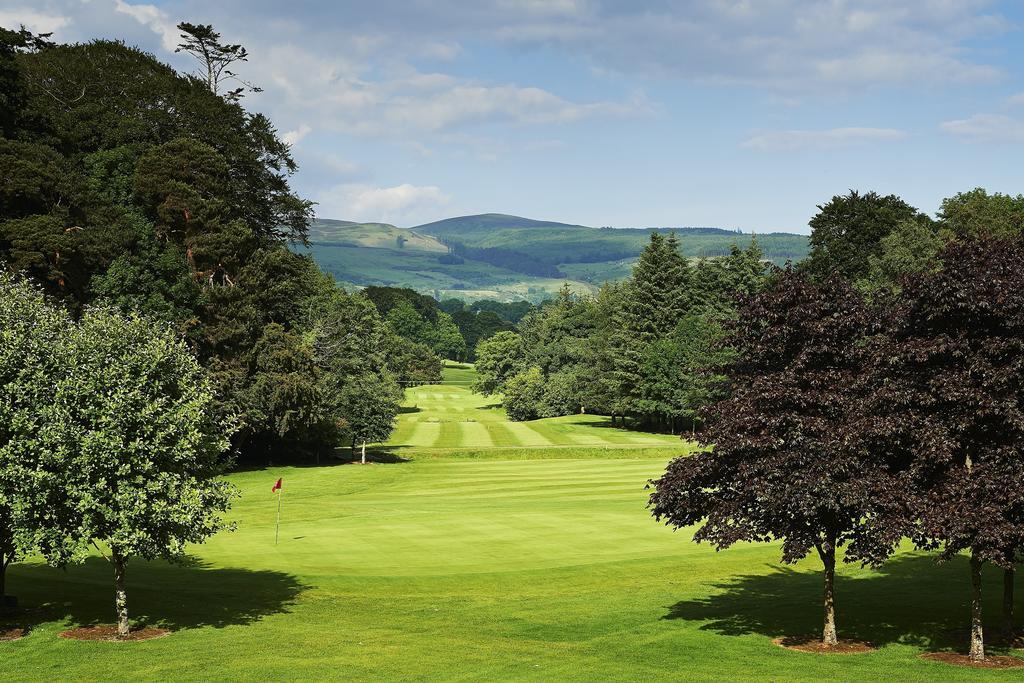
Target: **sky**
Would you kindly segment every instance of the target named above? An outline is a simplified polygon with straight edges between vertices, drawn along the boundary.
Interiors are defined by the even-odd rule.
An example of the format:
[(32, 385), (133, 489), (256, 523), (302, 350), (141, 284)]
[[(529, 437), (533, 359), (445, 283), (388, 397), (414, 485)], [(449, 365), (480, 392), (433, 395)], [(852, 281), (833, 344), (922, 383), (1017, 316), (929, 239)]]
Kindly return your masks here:
[(0, 0), (0, 25), (53, 33), (60, 43), (112, 37), (143, 48), (181, 71), (196, 70), (187, 55), (174, 53), (180, 20), (213, 25), (227, 42), (246, 45), (251, 58), (236, 71), (264, 91), (246, 96), (244, 105), (270, 116), (300, 164), (292, 184), (325, 218), (387, 222), (406, 227), (450, 216), (495, 212), (595, 226), (703, 226), (806, 233), (816, 206), (851, 189), (896, 194), (928, 213), (936, 213), (943, 198), (979, 186), (1013, 195), (1024, 191), (1024, 1), (977, 0), (382, 0), (366, 1), (174, 0), (146, 3), (123, 0)]

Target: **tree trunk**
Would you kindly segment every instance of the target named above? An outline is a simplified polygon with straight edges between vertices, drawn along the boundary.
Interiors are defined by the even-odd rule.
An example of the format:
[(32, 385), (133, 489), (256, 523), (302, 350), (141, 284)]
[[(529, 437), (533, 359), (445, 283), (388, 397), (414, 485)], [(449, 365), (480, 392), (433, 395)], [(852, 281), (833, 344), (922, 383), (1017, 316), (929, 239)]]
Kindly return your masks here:
[(112, 561), (114, 565), (115, 573), (115, 608), (117, 616), (117, 634), (119, 638), (124, 638), (128, 636), (130, 631), (125, 584), (126, 566), (127, 560), (118, 550), (112, 550)]
[(823, 598), (824, 618), (822, 637), (822, 643), (826, 646), (834, 646), (838, 643), (835, 619), (835, 604), (834, 599), (835, 589), (834, 585), (836, 552), (834, 536), (830, 535), (825, 542), (819, 549), (819, 554), (824, 566), (824, 594)]
[(1003, 584), (1003, 606), (1004, 632), (1008, 642), (1012, 643), (1015, 637), (1014, 610), (1014, 593), (1015, 569), (1004, 569)]
[(6, 572), (9, 562), (8, 556), (4, 553), (0, 551), (0, 612), (6, 608)]
[(971, 555), (970, 564), (972, 591), (970, 645), (969, 657), (973, 661), (985, 661), (982, 614), (982, 579), (981, 572), (983, 561), (974, 554)]
[(366, 444), (365, 440), (362, 444), (361, 449), (361, 464), (366, 464)]

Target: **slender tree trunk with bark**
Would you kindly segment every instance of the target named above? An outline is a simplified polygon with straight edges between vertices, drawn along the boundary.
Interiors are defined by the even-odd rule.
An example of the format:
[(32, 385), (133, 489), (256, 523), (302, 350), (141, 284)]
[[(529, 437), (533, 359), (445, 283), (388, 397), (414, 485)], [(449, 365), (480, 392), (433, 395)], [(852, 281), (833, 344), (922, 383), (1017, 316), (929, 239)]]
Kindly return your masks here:
[(361, 449), (361, 464), (366, 464), (366, 444), (365, 440), (362, 444)]
[(125, 583), (126, 577), (126, 568), (127, 560), (118, 550), (112, 550), (111, 558), (114, 565), (115, 579), (115, 608), (117, 616), (117, 633), (119, 638), (124, 638), (128, 636), (130, 631)]
[(836, 545), (834, 536), (829, 535), (825, 542), (819, 548), (819, 554), (824, 566), (824, 594), (823, 598), (824, 618), (822, 637), (822, 643), (827, 646), (834, 646), (838, 644), (837, 633), (835, 621), (835, 587), (834, 583), (835, 578)]
[(1008, 642), (1013, 642), (1016, 632), (1014, 614), (1014, 595), (1015, 569), (1004, 569), (1003, 584), (1003, 606), (1004, 632)]
[(982, 580), (981, 571), (983, 562), (976, 554), (972, 554), (970, 561), (972, 592), (971, 617), (970, 644), (969, 656), (972, 661), (985, 661), (982, 613)]

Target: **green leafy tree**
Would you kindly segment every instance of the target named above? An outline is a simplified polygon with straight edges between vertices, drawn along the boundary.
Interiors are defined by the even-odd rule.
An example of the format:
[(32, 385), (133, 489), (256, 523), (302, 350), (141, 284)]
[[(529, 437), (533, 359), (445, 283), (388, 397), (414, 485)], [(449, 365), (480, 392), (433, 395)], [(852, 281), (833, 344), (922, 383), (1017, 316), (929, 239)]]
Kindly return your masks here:
[(856, 283), (860, 290), (871, 293), (888, 288), (898, 288), (901, 278), (915, 273), (931, 271), (939, 267), (938, 255), (944, 244), (944, 239), (935, 229), (934, 225), (921, 221), (909, 220), (903, 222), (881, 240), (879, 253), (868, 256), (868, 273)]
[(985, 235), (1014, 236), (1024, 233), (1024, 195), (1019, 194), (1015, 196), (999, 193), (989, 194), (984, 188), (977, 188), (968, 192), (964, 192), (943, 200), (939, 215), (940, 222), (943, 227), (960, 237)]
[(517, 421), (528, 421), (540, 417), (540, 410), (544, 397), (544, 377), (540, 368), (533, 366), (513, 376), (505, 383), (503, 403), (506, 413), (510, 420)]
[(63, 368), (59, 350), (72, 325), (64, 311), (47, 304), (41, 293), (26, 282), (0, 271), (0, 612), (7, 605), (6, 572), (11, 563), (35, 549), (33, 521), (51, 513), (49, 501), (30, 486), (31, 477), (26, 474), (26, 464), (35, 454), (42, 425), (40, 417), (52, 400), (52, 381)]
[(55, 565), (83, 559), (93, 545), (104, 550), (113, 567), (118, 636), (129, 634), (126, 570), (130, 557), (182, 561), (187, 543), (199, 543), (227, 526), (221, 517), (235, 491), (217, 476), (225, 469), (229, 427), (217, 417), (213, 388), (199, 364), (168, 326), (136, 315), (126, 316), (109, 309), (89, 309), (67, 340), (67, 369), (53, 379), (51, 402), (43, 412), (44, 435), (33, 459), (25, 465), (54, 508), (31, 521), (41, 532), (36, 540), (44, 556)]
[(366, 444), (386, 441), (394, 429), (402, 395), (396, 384), (388, 374), (366, 373), (346, 380), (340, 391), (341, 412), (344, 417), (351, 442), (353, 455), (357, 446), (361, 444), (361, 463), (366, 464)]
[(499, 332), (492, 337), (479, 343), (476, 352), (477, 360), (475, 365), (476, 373), (472, 390), (483, 395), (492, 395), (504, 392), (506, 383), (523, 369), (525, 358), (522, 337), (514, 332)]
[(438, 311), (433, 333), (431, 334), (432, 340), (431, 346), (441, 357), (458, 360), (465, 357), (467, 348), (465, 340), (459, 328), (448, 313)]
[(807, 260), (800, 266), (814, 277), (821, 279), (837, 274), (851, 281), (855, 281), (866, 276), (869, 270), (871, 257), (881, 254), (881, 241), (906, 221), (931, 222), (928, 217), (895, 195), (882, 196), (874, 192), (862, 193), (852, 190), (847, 195), (835, 196), (827, 203), (818, 207), (819, 211), (809, 222), (811, 229), (811, 251)]

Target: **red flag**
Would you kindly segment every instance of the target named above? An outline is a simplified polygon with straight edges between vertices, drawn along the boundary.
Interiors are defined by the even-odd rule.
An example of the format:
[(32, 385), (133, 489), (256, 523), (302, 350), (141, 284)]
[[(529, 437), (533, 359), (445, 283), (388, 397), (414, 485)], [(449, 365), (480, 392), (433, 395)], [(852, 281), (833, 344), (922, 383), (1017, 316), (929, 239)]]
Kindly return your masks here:
[(272, 493), (276, 492), (282, 488), (282, 480), (283, 479), (279, 478), (272, 488)]

